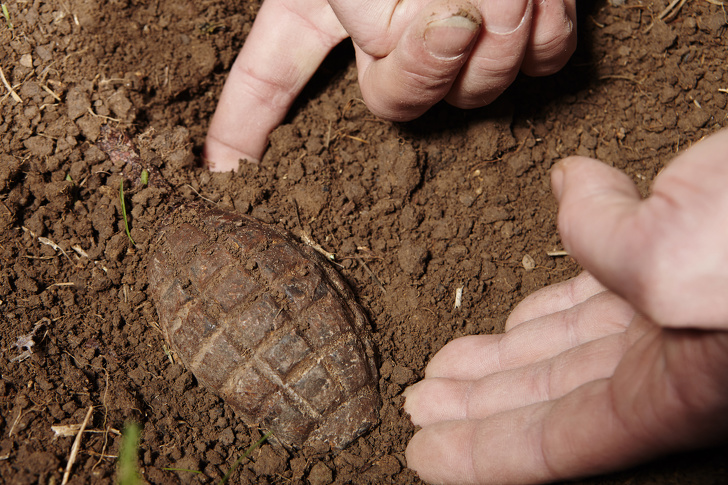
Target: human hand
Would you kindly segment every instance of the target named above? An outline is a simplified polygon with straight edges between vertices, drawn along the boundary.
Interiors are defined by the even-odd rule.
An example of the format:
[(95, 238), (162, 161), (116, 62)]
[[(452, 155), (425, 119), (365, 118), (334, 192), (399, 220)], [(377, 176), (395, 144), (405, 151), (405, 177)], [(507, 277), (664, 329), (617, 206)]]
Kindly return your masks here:
[(406, 390), (405, 409), (422, 429), (412, 439), (406, 452), (408, 464), (426, 481), (441, 483), (539, 483), (601, 473), (627, 467), (665, 453), (714, 444), (728, 436), (728, 225), (728, 129), (701, 142), (677, 158), (656, 178), (651, 196), (643, 201), (627, 176), (594, 160), (577, 157), (563, 161), (552, 171), (552, 184), (560, 205), (559, 226), (565, 247), (590, 272), (532, 294), (516, 307), (506, 323), (506, 334), (464, 337), (447, 344), (428, 364), (425, 379)]
[(414, 119), (442, 99), (458, 107), (469, 108), (483, 106), (491, 102), (507, 88), (520, 70), (530, 75), (551, 75), (563, 66), (574, 51), (576, 40), (576, 0), (416, 0), (405, 2), (390, 0), (364, 3), (344, 0), (266, 0), (261, 7), (250, 33), (230, 72), (209, 128), (203, 155), (212, 171), (236, 170), (240, 159), (256, 161), (261, 158), (267, 144), (267, 136), (282, 120), (297, 96), (333, 47), (351, 35), (355, 47), (360, 85), (364, 100), (373, 113), (383, 118), (400, 121)]

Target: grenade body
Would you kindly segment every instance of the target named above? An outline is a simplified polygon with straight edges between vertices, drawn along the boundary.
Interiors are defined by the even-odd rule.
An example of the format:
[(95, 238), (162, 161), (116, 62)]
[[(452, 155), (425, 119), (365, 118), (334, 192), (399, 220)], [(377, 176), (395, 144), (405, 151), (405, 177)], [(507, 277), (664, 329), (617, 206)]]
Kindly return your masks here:
[(171, 347), (201, 383), (211, 389), (232, 406), (249, 426), (261, 425), (272, 430), (276, 438), (289, 445), (298, 447), (311, 440), (322, 440), (339, 450), (378, 422), (379, 395), (377, 391), (377, 375), (367, 319), (343, 279), (324, 258), (311, 248), (295, 241), (291, 236), (253, 218), (193, 202), (178, 207), (161, 221), (156, 246), (149, 265), (149, 283), (164, 335)]

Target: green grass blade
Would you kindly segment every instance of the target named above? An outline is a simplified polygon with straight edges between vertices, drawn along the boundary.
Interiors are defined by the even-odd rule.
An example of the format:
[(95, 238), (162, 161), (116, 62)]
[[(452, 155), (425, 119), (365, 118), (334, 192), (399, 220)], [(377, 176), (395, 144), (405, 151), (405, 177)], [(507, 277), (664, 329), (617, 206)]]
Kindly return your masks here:
[(197, 474), (201, 474), (202, 472), (203, 471), (181, 468), (167, 467), (163, 467), (162, 470), (167, 471), (183, 472), (187, 472)]
[(13, 29), (13, 25), (10, 19), (10, 15), (6, 5), (5, 3), (2, 3), (2, 13), (6, 20), (8, 28), (12, 30)]
[(122, 433), (122, 439), (120, 447), (117, 475), (117, 481), (118, 485), (138, 485), (142, 483), (139, 475), (137, 459), (140, 429), (136, 423), (131, 423), (126, 425)]
[(136, 245), (130, 233), (126, 209), (125, 204), (123, 189), (123, 179), (120, 183), (120, 194), (121, 208), (125, 227), (126, 233), (128, 237), (132, 244), (132, 245), (136, 246)]
[(217, 485), (224, 485), (236, 469), (245, 459), (249, 457), (251, 453), (265, 442), (272, 433), (272, 431), (269, 431), (265, 434), (255, 443), (249, 447), (243, 455), (239, 457), (230, 469), (220, 481)]

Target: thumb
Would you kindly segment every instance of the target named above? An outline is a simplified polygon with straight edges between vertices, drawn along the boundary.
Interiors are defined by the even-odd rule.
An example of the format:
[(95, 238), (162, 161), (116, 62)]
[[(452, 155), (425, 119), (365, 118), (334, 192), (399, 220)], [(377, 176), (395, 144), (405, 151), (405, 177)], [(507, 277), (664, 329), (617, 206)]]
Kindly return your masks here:
[(567, 159), (557, 164), (552, 173), (552, 184), (560, 206), (558, 221), (563, 243), (576, 260), (600, 282), (631, 303), (634, 308), (662, 326), (725, 329), (728, 325), (728, 271), (728, 193), (725, 189), (728, 178), (728, 130), (723, 130), (697, 144), (680, 155), (655, 178), (650, 197), (642, 200), (628, 176), (595, 160), (577, 157)]
[(368, 46), (355, 40), (362, 95), (371, 111), (377, 115), (387, 119), (402, 121), (414, 119), (446, 96), (465, 63), (481, 29), (482, 19), (477, 9), (468, 2), (461, 0), (435, 0), (412, 19), (407, 19), (409, 23), (391, 52), (383, 56), (372, 55)]
[(627, 175), (599, 161), (583, 157), (570, 157), (559, 162), (551, 172), (552, 188), (559, 204), (558, 225), (562, 241), (566, 249), (580, 264), (603, 284), (635, 304), (630, 295), (639, 294), (638, 282), (633, 276), (644, 249), (644, 235), (650, 230), (639, 226), (644, 218), (642, 200), (635, 186)]

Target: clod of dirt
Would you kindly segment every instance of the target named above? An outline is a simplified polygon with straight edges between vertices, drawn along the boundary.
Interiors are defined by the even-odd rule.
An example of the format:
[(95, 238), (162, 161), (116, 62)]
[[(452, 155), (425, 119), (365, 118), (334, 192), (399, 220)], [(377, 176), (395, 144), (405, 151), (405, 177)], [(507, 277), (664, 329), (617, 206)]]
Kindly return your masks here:
[(416, 278), (420, 277), (424, 273), (429, 252), (425, 246), (409, 240), (403, 242), (398, 253), (398, 259), (400, 267), (406, 273)]
[(333, 479), (332, 471), (323, 462), (317, 462), (312, 468), (308, 476), (308, 480), (311, 485), (327, 485), (331, 483)]

